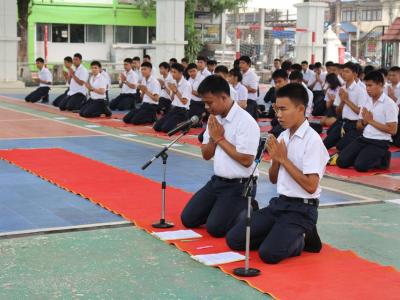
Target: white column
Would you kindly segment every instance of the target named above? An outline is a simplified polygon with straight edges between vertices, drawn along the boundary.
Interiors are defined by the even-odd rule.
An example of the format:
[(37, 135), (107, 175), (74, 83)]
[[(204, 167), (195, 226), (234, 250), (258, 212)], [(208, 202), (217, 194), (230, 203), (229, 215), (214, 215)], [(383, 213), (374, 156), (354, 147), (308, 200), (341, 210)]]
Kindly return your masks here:
[(158, 65), (161, 61), (169, 61), (170, 58), (174, 57), (179, 60), (184, 57), (184, 45), (188, 43), (184, 40), (185, 32), (185, 0), (157, 0), (156, 15), (157, 13), (156, 40), (152, 42), (156, 47), (156, 54), (154, 62)]
[(324, 23), (324, 14), (329, 4), (322, 2), (306, 2), (304, 3), (299, 3), (294, 5), (297, 9), (297, 28), (302, 29), (307, 29), (307, 32), (296, 32), (295, 41), (295, 58), (297, 62), (304, 60), (311, 61), (312, 47), (312, 32), (315, 32), (316, 38), (314, 49), (315, 49), (315, 60), (322, 62), (323, 56), (323, 45)]
[(17, 81), (17, 51), (19, 38), (17, 38), (17, 6), (16, 1), (4, 0), (0, 0), (0, 88), (23, 87), (23, 83)]

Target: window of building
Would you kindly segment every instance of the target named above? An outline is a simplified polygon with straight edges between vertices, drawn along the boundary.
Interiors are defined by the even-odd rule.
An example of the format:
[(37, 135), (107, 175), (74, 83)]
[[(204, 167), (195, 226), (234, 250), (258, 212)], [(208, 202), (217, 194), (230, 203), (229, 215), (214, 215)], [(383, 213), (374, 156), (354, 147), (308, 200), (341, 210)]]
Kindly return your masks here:
[(132, 27), (132, 43), (135, 44), (147, 44), (148, 28), (146, 27), (142, 27), (134, 26), (136, 27)]
[(114, 42), (117, 43), (130, 43), (130, 27), (128, 26), (115, 26), (114, 29)]
[(103, 43), (104, 43), (104, 26), (100, 25), (86, 25), (86, 42)]
[(84, 43), (85, 39), (85, 25), (71, 24), (70, 27), (70, 43)]
[(45, 29), (45, 25), (47, 25), (48, 35), (48, 41), (51, 41), (51, 24), (47, 24), (37, 23), (36, 26), (36, 41), (44, 41)]
[(152, 44), (153, 41), (156, 40), (156, 27), (148, 27), (148, 43), (151, 44)]
[(382, 20), (382, 10), (380, 9), (363, 9), (361, 13), (361, 20), (364, 21), (378, 21)]
[(68, 43), (68, 36), (69, 38), (68, 29), (68, 25), (66, 24), (52, 24), (52, 42), (55, 43)]

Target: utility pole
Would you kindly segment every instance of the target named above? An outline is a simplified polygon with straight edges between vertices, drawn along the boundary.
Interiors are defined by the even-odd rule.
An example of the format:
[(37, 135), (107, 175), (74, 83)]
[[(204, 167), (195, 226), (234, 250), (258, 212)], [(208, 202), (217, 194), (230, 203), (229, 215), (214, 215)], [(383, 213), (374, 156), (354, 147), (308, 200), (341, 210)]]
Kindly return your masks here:
[(360, 40), (359, 42), (360, 36), (360, 29), (361, 23), (360, 12), (361, 2), (362, 1), (358, 0), (356, 7), (356, 20), (357, 24), (356, 41), (356, 59), (359, 59), (360, 47)]

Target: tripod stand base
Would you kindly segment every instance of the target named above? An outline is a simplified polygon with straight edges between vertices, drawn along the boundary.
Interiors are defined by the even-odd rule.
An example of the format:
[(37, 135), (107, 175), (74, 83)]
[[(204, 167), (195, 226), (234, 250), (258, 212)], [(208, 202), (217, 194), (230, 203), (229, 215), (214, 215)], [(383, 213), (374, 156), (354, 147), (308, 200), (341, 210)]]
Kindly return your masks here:
[(245, 277), (254, 277), (260, 275), (260, 270), (253, 268), (247, 268), (249, 269), (243, 268), (235, 268), (233, 271), (234, 274), (238, 276)]
[(161, 220), (157, 223), (153, 223), (152, 226), (152, 227), (157, 228), (170, 228), (174, 227), (174, 224), (172, 223), (167, 222), (163, 219), (159, 219)]

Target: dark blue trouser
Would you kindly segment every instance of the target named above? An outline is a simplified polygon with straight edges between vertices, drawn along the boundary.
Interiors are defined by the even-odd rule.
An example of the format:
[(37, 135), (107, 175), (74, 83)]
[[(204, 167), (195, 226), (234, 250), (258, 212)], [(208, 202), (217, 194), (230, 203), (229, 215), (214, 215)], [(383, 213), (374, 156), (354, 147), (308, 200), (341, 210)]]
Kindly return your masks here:
[[(304, 234), (312, 230), (317, 222), (318, 214), (317, 207), (308, 204), (291, 202), (278, 198), (272, 198), (268, 206), (253, 213), (251, 219), (251, 241), (250, 246), (253, 250), (258, 249), (260, 257), (265, 263), (275, 264), (286, 258), (300, 255), (304, 247)], [(246, 220), (242, 219), (228, 232), (226, 239), (229, 247), (235, 250), (245, 250), (246, 224)]]
[(50, 87), (44, 86), (40, 87), (39, 87), (35, 90), (25, 97), (25, 101), (28, 102), (33, 102), (31, 103), (37, 102), (45, 98), (48, 98), (49, 94)]
[[(344, 149), (348, 145), (358, 137), (359, 137), (361, 133), (356, 127), (357, 121), (343, 120), (337, 120), (331, 127), (327, 133), (327, 137), (323, 141), (326, 148), (329, 149), (335, 146), (340, 151)], [(345, 132), (342, 135), (342, 129)]]
[[(220, 180), (217, 176), (213, 176), (207, 184), (197, 192), (193, 196), (189, 202), (186, 205), (181, 215), (181, 220), (184, 226), (190, 228), (198, 227), (205, 224), (209, 234), (215, 237), (223, 237), (235, 224), (238, 220), (241, 213), (247, 209), (247, 200), (241, 196), (245, 183), (235, 182), (228, 182)], [(254, 193), (256, 190), (256, 185), (254, 188)]]

